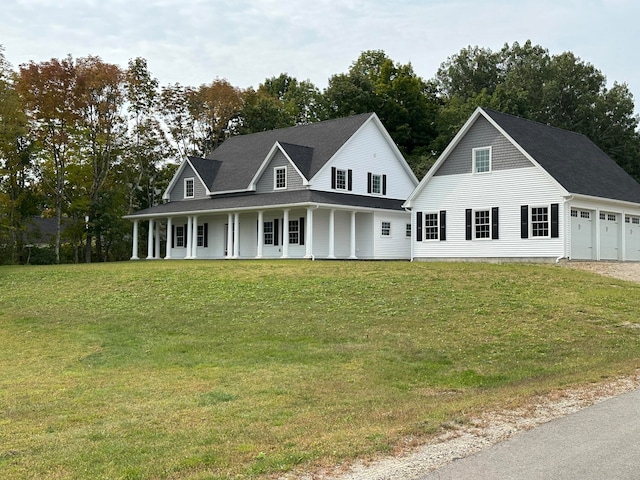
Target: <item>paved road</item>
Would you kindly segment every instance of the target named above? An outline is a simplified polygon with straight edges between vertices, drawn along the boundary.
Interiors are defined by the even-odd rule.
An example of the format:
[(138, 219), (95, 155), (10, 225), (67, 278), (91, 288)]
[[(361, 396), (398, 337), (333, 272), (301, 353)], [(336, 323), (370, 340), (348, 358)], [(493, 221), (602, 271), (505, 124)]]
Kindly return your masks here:
[(474, 455), (457, 461), (425, 476), (422, 480), (640, 480), (640, 389), (611, 399), (518, 435)]

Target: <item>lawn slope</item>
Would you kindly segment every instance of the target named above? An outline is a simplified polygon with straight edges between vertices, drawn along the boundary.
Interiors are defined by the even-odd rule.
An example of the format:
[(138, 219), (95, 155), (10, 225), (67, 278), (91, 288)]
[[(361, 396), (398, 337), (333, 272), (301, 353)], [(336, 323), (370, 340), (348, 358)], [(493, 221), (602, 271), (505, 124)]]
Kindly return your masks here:
[(356, 457), (388, 451), (404, 436), (427, 436), (484, 408), (517, 403), (529, 395), (627, 373), (638, 369), (640, 286), (552, 265), (506, 265), (382, 262), (226, 261), (160, 261), (93, 265), (0, 268), (0, 478), (76, 479), (125, 478), (227, 479), (265, 477), (274, 473), (331, 464)]

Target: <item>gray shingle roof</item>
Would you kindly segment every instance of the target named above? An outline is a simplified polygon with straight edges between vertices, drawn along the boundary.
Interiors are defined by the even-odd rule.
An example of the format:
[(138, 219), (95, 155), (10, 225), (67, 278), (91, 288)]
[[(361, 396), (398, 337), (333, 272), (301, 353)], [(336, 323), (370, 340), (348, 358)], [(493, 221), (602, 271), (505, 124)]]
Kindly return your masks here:
[[(344, 118), (229, 138), (205, 159), (199, 159), (192, 163), (208, 186), (212, 193), (246, 190), (274, 144), (278, 141), (308, 180), (319, 171), (345, 143), (373, 114), (367, 113)], [(216, 167), (207, 163), (213, 161), (219, 162)]]
[(482, 109), (493, 120), (570, 193), (640, 203), (640, 185), (612, 159), (584, 135), (557, 128), (488, 109)]
[(335, 205), (403, 211), (402, 206), (403, 200), (320, 191), (306, 190), (289, 191), (262, 193), (232, 194), (216, 196), (211, 198), (196, 200), (170, 202), (135, 212), (134, 216), (174, 214), (188, 212), (192, 214), (199, 212), (226, 211), (230, 209), (236, 209), (262, 207), (297, 204), (322, 204)]

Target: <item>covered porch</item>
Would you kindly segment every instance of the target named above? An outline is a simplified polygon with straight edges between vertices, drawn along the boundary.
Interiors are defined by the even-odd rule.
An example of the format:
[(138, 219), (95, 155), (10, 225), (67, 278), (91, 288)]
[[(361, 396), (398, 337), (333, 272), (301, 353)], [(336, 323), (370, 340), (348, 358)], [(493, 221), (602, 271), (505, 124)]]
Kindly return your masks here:
[(132, 260), (140, 259), (139, 238), (140, 222), (148, 222), (146, 249), (146, 259), (189, 259), (294, 258), (358, 259), (374, 258), (375, 212), (369, 209), (342, 208), (335, 206), (308, 205), (255, 210), (217, 211), (207, 211), (158, 215), (149, 214), (142, 217), (133, 217), (133, 231)]

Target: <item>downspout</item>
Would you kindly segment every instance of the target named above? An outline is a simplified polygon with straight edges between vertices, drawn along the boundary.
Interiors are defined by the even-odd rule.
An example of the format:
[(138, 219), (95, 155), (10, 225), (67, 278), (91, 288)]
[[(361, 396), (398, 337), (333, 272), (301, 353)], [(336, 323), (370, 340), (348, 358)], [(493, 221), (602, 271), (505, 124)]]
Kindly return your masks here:
[(564, 228), (565, 232), (564, 243), (565, 255), (556, 258), (555, 263), (559, 264), (562, 259), (565, 258), (569, 259), (569, 255), (567, 253), (567, 248), (568, 246), (570, 250), (570, 241), (567, 246), (567, 240), (568, 235), (567, 234), (570, 230), (570, 220), (571, 218), (570, 211), (571, 210), (567, 211), (567, 206), (574, 198), (573, 194), (568, 197), (566, 197), (564, 201), (564, 215), (565, 223)]
[[(410, 213), (411, 223), (412, 227), (411, 231), (410, 246), (410, 262), (414, 262), (414, 236), (415, 232), (413, 230), (413, 220), (412, 211), (411, 207), (405, 207), (404, 210)], [(416, 227), (417, 229), (417, 224)]]

